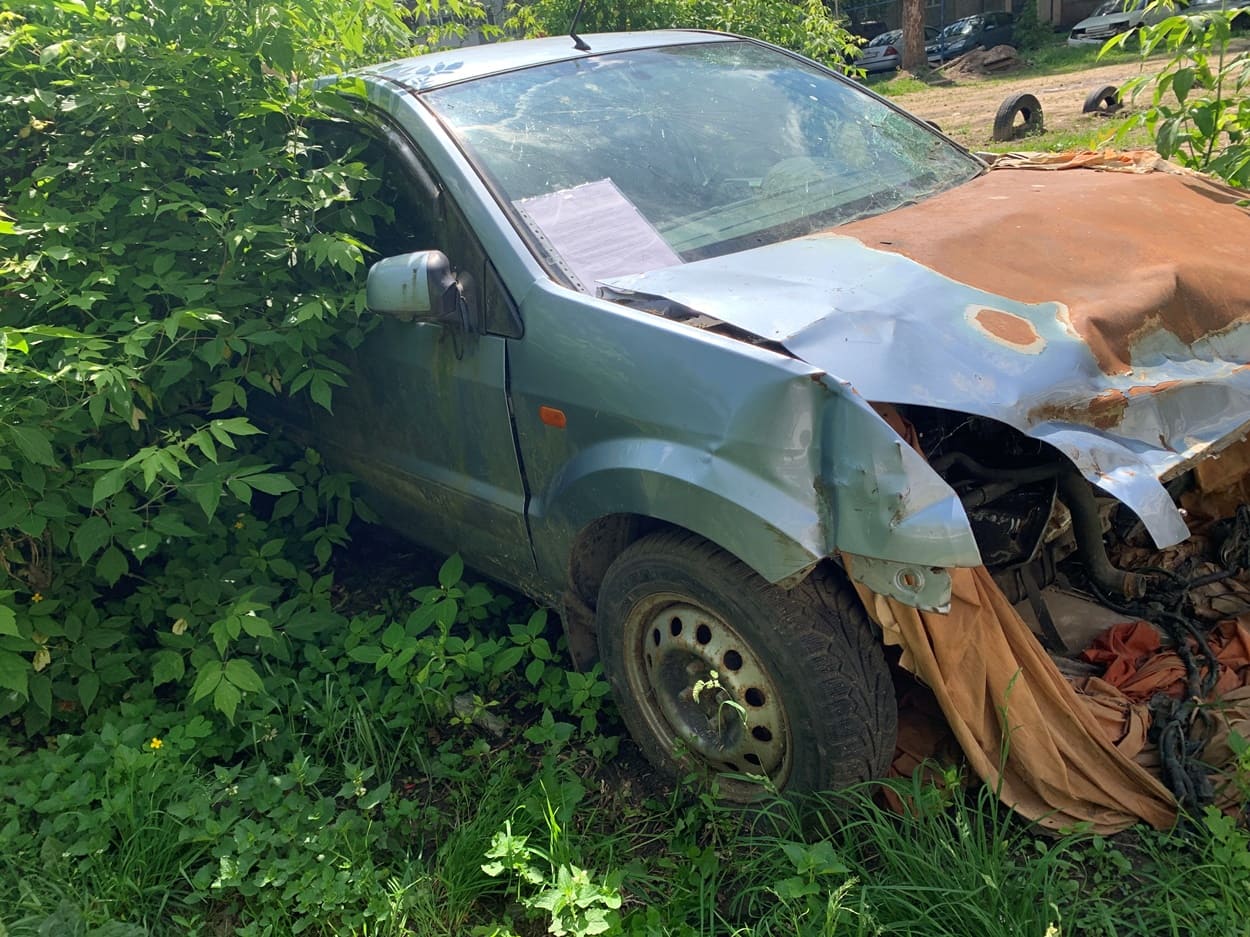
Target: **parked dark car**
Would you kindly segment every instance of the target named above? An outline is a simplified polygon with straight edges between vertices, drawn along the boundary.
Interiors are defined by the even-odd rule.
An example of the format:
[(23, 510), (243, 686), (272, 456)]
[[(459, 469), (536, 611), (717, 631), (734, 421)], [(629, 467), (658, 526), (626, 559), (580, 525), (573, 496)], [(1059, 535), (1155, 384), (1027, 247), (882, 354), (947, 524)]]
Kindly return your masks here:
[(942, 30), (936, 40), (925, 48), (930, 63), (940, 63), (978, 48), (990, 48), (1000, 45), (1014, 45), (1015, 16), (1010, 12), (996, 11), (966, 17), (951, 23)]

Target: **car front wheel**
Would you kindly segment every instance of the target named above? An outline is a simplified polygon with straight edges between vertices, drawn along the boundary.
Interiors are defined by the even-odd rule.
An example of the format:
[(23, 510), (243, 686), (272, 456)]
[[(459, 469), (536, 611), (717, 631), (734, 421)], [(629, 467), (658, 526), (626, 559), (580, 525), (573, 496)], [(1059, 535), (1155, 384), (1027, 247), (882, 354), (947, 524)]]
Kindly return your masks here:
[(665, 531), (642, 538), (625, 549), (609, 568), (600, 591), (596, 622), (602, 660), (627, 727), (649, 761), (673, 776), (697, 769), (718, 776), (722, 797), (743, 803), (761, 796), (763, 776), (781, 791), (832, 790), (885, 773), (895, 747), (896, 712), (893, 688), (878, 637), (852, 591), (830, 571), (818, 570), (790, 591), (769, 584), (730, 554), (690, 533)]

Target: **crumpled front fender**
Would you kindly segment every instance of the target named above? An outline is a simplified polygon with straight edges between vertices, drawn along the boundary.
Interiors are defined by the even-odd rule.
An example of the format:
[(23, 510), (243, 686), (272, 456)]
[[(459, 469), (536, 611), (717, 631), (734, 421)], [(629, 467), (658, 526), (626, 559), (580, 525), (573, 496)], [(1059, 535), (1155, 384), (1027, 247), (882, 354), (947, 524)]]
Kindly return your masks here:
[[(542, 541), (550, 531), (573, 533), (606, 514), (627, 513), (654, 518), (691, 530), (731, 552), (766, 579), (783, 585), (801, 578), (821, 559), (847, 552), (865, 561), (852, 563), (852, 574), (904, 602), (940, 609), (949, 599), (949, 579), (943, 567), (980, 565), (981, 558), (966, 515), (955, 493), (853, 388), (824, 374), (785, 378), (784, 386), (761, 386), (760, 394), (773, 393), (786, 407), (743, 406), (730, 424), (734, 435), (697, 445), (644, 437), (608, 439), (581, 450), (560, 471), (555, 485), (533, 505), (536, 540)], [(795, 438), (807, 440), (805, 448), (793, 449)]]

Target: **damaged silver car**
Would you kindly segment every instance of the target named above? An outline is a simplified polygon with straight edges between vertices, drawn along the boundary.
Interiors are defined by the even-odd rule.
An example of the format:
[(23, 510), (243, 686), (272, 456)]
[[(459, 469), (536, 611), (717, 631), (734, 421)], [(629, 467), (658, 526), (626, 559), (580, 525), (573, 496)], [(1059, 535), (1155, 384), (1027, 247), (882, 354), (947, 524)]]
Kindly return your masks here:
[[(1069, 566), (1100, 589), (1131, 594), (1140, 584), (1109, 561), (1103, 531), (1136, 526), (1161, 547), (1189, 536), (1174, 497), (1189, 468), (1242, 436), (1250, 419), (1250, 279), (1245, 273), (1246, 216), (1218, 186), (1164, 172), (995, 170), (903, 110), (810, 61), (759, 42), (712, 33), (674, 32), (585, 36), (586, 52), (564, 37), (460, 49), (378, 66), (359, 74), (369, 92), (346, 136), (383, 169), (378, 197), (393, 207), (393, 221), (368, 235), (382, 257), (368, 272), (368, 305), (378, 324), (352, 356), (349, 386), (336, 393), (334, 417), (316, 417), (317, 444), (364, 480), (390, 525), (560, 609), (574, 660), (602, 663), (630, 731), (649, 759), (668, 771), (710, 770), (731, 799), (755, 796), (761, 774), (782, 790), (836, 787), (882, 773), (894, 752), (895, 696), (881, 641), (852, 584), (928, 611), (950, 603), (951, 568), (987, 565), (1018, 599), (1037, 598)], [(899, 435), (901, 420), (915, 428), (915, 446)], [(1218, 211), (1220, 237), (1202, 237)]]

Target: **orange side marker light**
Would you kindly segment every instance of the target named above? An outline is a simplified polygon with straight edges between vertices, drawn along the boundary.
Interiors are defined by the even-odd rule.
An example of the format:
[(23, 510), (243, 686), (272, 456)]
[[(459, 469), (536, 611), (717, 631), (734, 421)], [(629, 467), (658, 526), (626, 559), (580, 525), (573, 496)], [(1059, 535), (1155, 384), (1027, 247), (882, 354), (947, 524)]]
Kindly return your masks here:
[(567, 423), (567, 419), (566, 415), (562, 410), (546, 406), (539, 406), (539, 416), (543, 424), (556, 428), (562, 429), (566, 427)]

